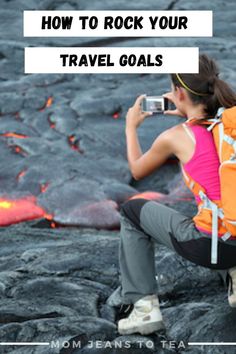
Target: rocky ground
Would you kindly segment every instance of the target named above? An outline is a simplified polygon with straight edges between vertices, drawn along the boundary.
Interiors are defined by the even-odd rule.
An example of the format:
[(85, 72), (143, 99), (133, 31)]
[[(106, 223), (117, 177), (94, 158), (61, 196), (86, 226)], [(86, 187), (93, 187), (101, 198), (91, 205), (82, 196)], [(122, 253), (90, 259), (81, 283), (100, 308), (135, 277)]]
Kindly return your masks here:
[[(169, 89), (168, 75), (24, 75), (23, 50), (25, 46), (65, 46), (65, 38), (22, 38), (22, 10), (30, 9), (87, 10), (117, 9), (158, 10), (170, 9), (183, 10), (214, 10), (214, 38), (125, 38), (66, 38), (66, 46), (199, 46), (201, 51), (209, 54), (219, 61), (223, 78), (227, 80), (236, 88), (235, 1), (163, 1), (129, 2), (121, 0), (110, 1), (10, 0), (0, 0), (0, 164), (0, 199), (34, 196), (47, 216), (33, 221), (0, 228), (0, 342), (46, 342), (59, 341), (59, 348), (53, 348), (51, 344), (43, 346), (0, 346), (0, 353), (34, 354), (43, 353), (194, 353), (235, 353), (235, 347), (192, 346), (175, 348), (163, 348), (163, 340), (191, 342), (232, 342), (236, 340), (236, 312), (228, 307), (227, 295), (220, 278), (216, 273), (190, 263), (163, 247), (158, 247), (156, 254), (156, 266), (161, 306), (167, 329), (165, 333), (145, 337), (139, 336), (119, 336), (116, 327), (117, 306), (120, 302), (119, 292), (114, 292), (119, 286), (118, 248), (119, 236), (119, 205), (134, 194), (149, 190), (168, 194), (161, 201), (189, 215), (195, 213), (195, 207), (188, 193), (181, 183), (178, 165), (172, 160), (151, 176), (137, 182), (131, 178), (126, 158), (124, 127), (125, 112), (139, 93), (160, 94)], [(177, 118), (152, 118), (146, 121), (138, 130), (143, 151), (149, 147), (157, 134), (178, 122)], [(63, 346), (63, 342), (74, 341), (81, 342), (81, 348)], [(90, 340), (97, 344), (97, 348), (91, 346)], [(122, 342), (122, 350), (116, 347)], [(126, 348), (127, 342), (132, 348)]]
[[(209, 270), (186, 261), (164, 247), (158, 247), (156, 255), (156, 265), (160, 300), (167, 331), (146, 337), (134, 335), (130, 336), (119, 336), (115, 323), (117, 310), (116, 305), (120, 305), (119, 288), (118, 248), (119, 232), (89, 229), (39, 229), (34, 222), (16, 225), (1, 230), (0, 271), (0, 342), (47, 342), (51, 344), (43, 347), (39, 346), (34, 348), (24, 347), (2, 347), (1, 353), (141, 353), (178, 353), (183, 351), (171, 348), (162, 349), (162, 341), (169, 340), (186, 343), (203, 341), (232, 341), (235, 337), (236, 312), (228, 307), (226, 293), (217, 274)], [(81, 343), (81, 349), (66, 350), (67, 342)], [(202, 353), (202, 347), (194, 349), (189, 346), (182, 352), (193, 353)], [(222, 349), (208, 348), (207, 353), (223, 353)], [(60, 348), (51, 347), (54, 342), (60, 343)], [(117, 349), (118, 343), (123, 342), (123, 350)], [(125, 349), (128, 342), (132, 349)], [(228, 353), (235, 352), (229, 347)], [(94, 348), (90, 348), (92, 340)], [(97, 348), (103, 345), (104, 349)]]

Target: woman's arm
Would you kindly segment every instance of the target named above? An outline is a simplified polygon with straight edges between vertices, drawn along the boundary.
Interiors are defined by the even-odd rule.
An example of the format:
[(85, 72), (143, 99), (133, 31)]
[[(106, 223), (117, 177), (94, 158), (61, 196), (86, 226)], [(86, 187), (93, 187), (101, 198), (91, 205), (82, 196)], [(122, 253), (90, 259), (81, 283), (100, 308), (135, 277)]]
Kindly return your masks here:
[(140, 103), (144, 97), (142, 94), (136, 101), (133, 107), (129, 108), (126, 118), (126, 131), (127, 153), (127, 157), (131, 173), (136, 180), (138, 180), (152, 173), (156, 169), (161, 166), (166, 159), (174, 152), (172, 141), (173, 137), (173, 128), (166, 131), (159, 135), (153, 143), (151, 147), (147, 152), (143, 154), (141, 150), (138, 138), (137, 131), (138, 126), (142, 123), (147, 116), (150, 116), (150, 113), (145, 113), (141, 111)]
[(139, 143), (136, 128), (130, 128), (126, 129), (127, 149), (127, 156), (130, 169), (133, 177), (137, 180), (141, 179), (149, 175), (153, 172), (165, 162), (168, 157), (174, 153), (171, 140), (171, 135), (169, 130), (166, 131), (160, 134), (153, 143), (150, 149), (146, 153), (142, 154)]

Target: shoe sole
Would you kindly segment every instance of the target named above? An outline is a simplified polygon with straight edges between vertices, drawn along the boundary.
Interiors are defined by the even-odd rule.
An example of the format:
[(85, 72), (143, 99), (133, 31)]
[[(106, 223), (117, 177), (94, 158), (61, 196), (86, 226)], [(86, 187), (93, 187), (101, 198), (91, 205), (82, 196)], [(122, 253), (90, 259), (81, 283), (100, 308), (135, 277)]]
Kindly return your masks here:
[(122, 335), (127, 335), (135, 333), (140, 333), (141, 335), (145, 335), (150, 334), (154, 332), (158, 331), (162, 329), (166, 329), (164, 324), (163, 321), (158, 321), (160, 322), (155, 322), (142, 325), (138, 326), (135, 326), (128, 329), (124, 329), (124, 330), (118, 328), (118, 332)]

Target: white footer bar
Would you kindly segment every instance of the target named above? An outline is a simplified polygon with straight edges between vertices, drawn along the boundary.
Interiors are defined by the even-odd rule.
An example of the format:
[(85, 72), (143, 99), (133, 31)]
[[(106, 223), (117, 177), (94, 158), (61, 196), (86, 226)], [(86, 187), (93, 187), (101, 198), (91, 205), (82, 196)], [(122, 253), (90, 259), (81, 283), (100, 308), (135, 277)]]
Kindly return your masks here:
[(201, 345), (210, 345), (225, 346), (231, 346), (236, 345), (236, 342), (188, 342), (188, 345), (192, 345), (196, 346)]
[(10, 345), (8, 346), (12, 345), (10, 346), (17, 345), (23, 345), (36, 346), (40, 345), (38, 346), (42, 345), (40, 346), (45, 346), (51, 344), (48, 342), (0, 342), (0, 345), (2, 346), (6, 346)]

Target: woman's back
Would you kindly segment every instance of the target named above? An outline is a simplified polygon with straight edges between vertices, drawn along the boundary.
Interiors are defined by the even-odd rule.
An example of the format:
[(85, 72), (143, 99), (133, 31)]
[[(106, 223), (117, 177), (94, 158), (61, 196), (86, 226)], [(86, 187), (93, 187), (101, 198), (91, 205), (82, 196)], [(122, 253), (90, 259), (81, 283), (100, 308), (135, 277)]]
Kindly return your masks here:
[(192, 179), (198, 183), (204, 188), (209, 199), (214, 200), (221, 200), (220, 189), (219, 169), (220, 163), (219, 158), (216, 150), (215, 145), (213, 138), (212, 133), (207, 130), (204, 126), (198, 125), (185, 125), (185, 129), (190, 129), (194, 135), (195, 145), (195, 149), (194, 153), (192, 157), (187, 163), (183, 164), (184, 170), (190, 175)]
[[(184, 163), (182, 163), (184, 178), (187, 185), (191, 190), (195, 196), (196, 201), (198, 205), (198, 212), (193, 219), (196, 226), (199, 230), (212, 235), (212, 219), (211, 212), (208, 207), (202, 208), (204, 203), (202, 197), (200, 198), (200, 193), (204, 192), (207, 198), (215, 203), (221, 208), (221, 195), (219, 171), (220, 163), (217, 151), (215, 145), (212, 133), (207, 130), (204, 126), (198, 125), (191, 125), (183, 124), (186, 136), (188, 135), (194, 143), (194, 149), (190, 158)], [(223, 225), (221, 218), (218, 221), (218, 237), (221, 237), (227, 231)], [(188, 141), (190, 144), (190, 140), (188, 137)]]

